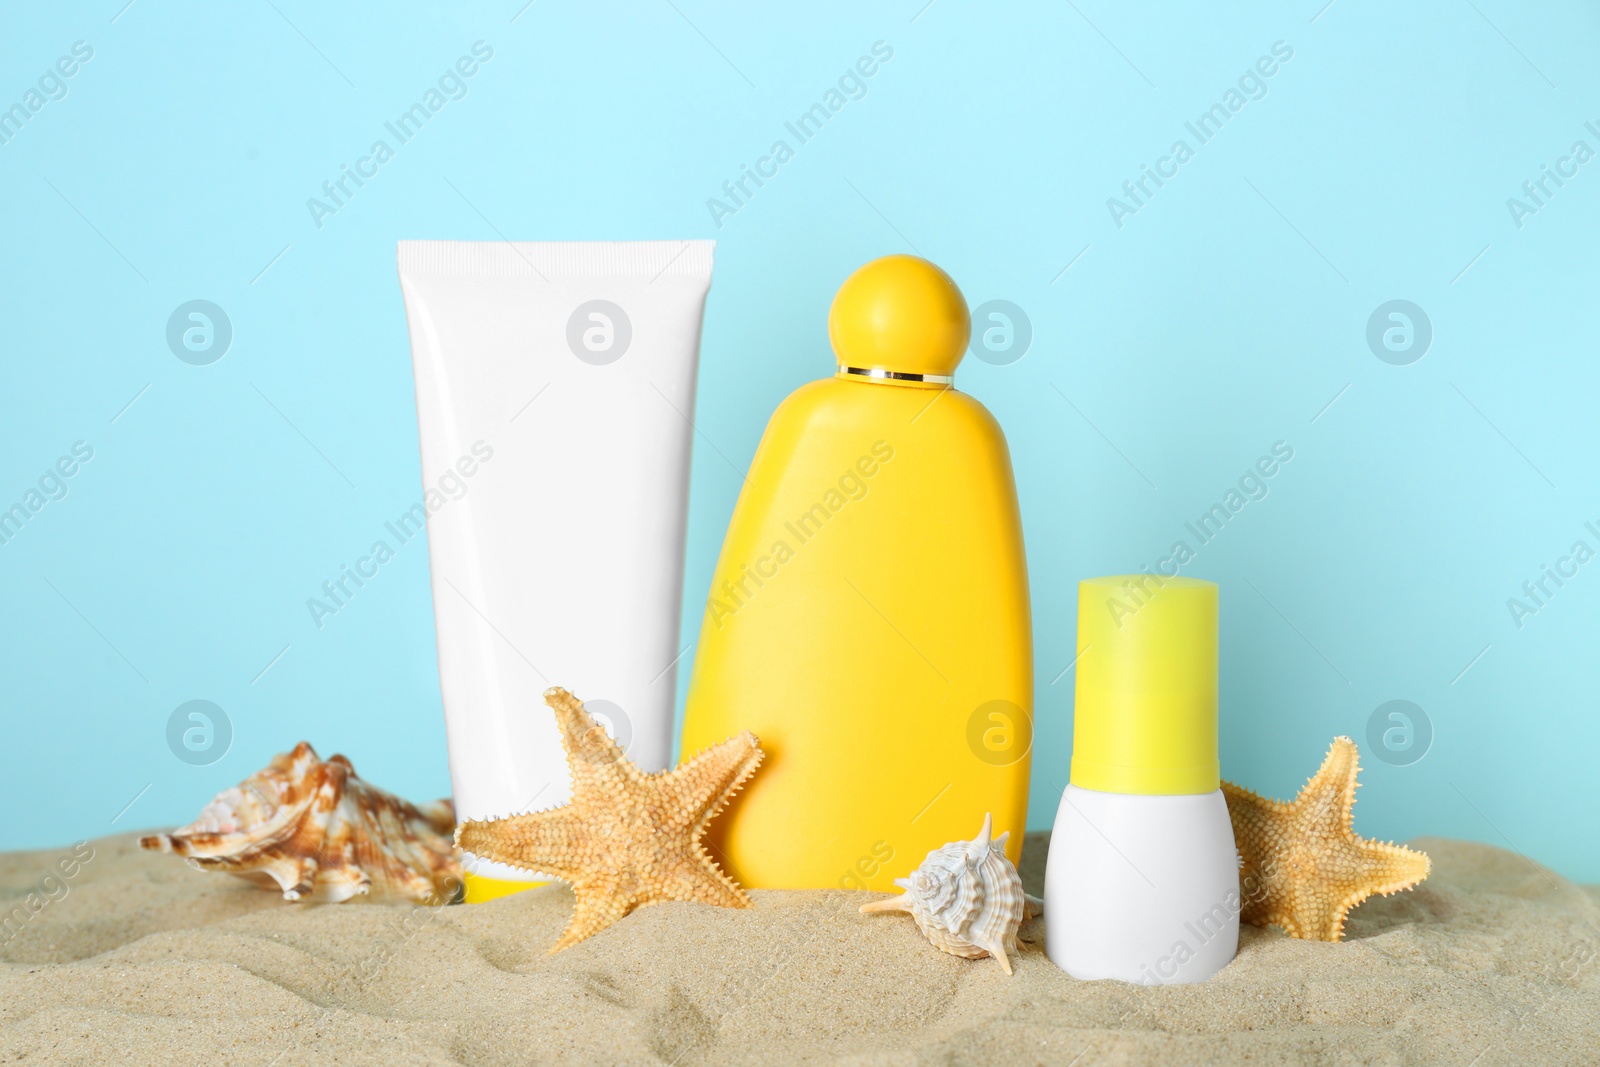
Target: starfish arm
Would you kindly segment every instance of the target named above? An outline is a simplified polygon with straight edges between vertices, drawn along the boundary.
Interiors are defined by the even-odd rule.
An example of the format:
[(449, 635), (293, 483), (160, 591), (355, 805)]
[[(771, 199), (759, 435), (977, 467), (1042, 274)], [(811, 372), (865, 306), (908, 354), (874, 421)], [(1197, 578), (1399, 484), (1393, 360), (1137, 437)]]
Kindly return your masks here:
[(1362, 839), (1361, 845), (1366, 861), (1367, 873), (1373, 887), (1372, 893), (1385, 895), (1412, 887), (1426, 879), (1431, 872), (1431, 860), (1428, 854), (1391, 843)]
[(1350, 738), (1341, 736), (1335, 738), (1320, 768), (1306, 783), (1290, 806), (1304, 822), (1316, 826), (1335, 826), (1348, 832), (1353, 824), (1353, 808), (1359, 770), (1359, 749)]
[(582, 702), (566, 689), (552, 687), (543, 694), (545, 702), (555, 714), (572, 781), (572, 791), (575, 798), (597, 793), (611, 793), (618, 789), (630, 787), (644, 777), (617, 744), (586, 710)]
[(1345, 892), (1335, 906), (1335, 920), (1329, 927), (1327, 940), (1338, 940), (1342, 935), (1345, 921), (1349, 911), (1373, 895), (1388, 895), (1411, 888), (1427, 878), (1431, 871), (1431, 859), (1424, 853), (1389, 843), (1357, 838), (1353, 843), (1355, 872), (1339, 887)]
[(1273, 913), (1271, 921), (1262, 925), (1278, 926), (1288, 936), (1304, 940), (1327, 940), (1326, 936), (1317, 928), (1302, 922), (1295, 903), (1291, 901), (1280, 904), (1280, 910)]
[(1340, 910), (1341, 891), (1328, 880), (1324, 871), (1318, 870), (1319, 878), (1303, 880), (1291, 886), (1285, 908), (1279, 923), (1291, 936), (1309, 940), (1337, 941), (1342, 931), (1344, 912)]
[(701, 846), (696, 845), (690, 854), (674, 861), (663, 863), (656, 873), (650, 890), (660, 898), (732, 908), (747, 908), (752, 906), (751, 900), (732, 878), (726, 874)]
[(754, 735), (745, 732), (702, 751), (672, 771), (653, 776), (658, 786), (675, 800), (662, 814), (671, 825), (692, 827), (695, 841), (714, 816), (720, 812), (758, 767), (764, 755)]
[(584, 835), (580, 819), (570, 806), (492, 820), (467, 820), (456, 831), (456, 842), (459, 848), (485, 859), (555, 876), (569, 882), (582, 870), (585, 858), (583, 845)]
[(566, 930), (548, 954), (553, 955), (605, 929), (630, 913), (638, 905), (633, 897), (621, 891), (621, 878), (615, 871), (589, 872), (572, 884), (576, 900), (573, 917)]

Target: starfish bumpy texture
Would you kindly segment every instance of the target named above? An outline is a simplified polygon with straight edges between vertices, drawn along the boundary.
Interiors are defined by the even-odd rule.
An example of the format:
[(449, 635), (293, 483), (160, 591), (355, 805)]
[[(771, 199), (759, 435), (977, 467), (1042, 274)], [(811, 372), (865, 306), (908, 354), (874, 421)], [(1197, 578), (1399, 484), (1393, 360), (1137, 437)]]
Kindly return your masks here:
[(550, 952), (558, 952), (613, 924), (639, 906), (670, 900), (743, 908), (752, 904), (741, 888), (713, 861), (700, 843), (709, 823), (754, 772), (764, 756), (754, 735), (746, 732), (703, 751), (673, 770), (648, 775), (637, 768), (569, 691), (553, 687), (544, 693), (544, 700), (555, 712), (572, 778), (572, 801), (563, 807), (492, 820), (463, 822), (456, 832), (457, 846), (485, 859), (555, 876), (570, 884), (577, 898), (573, 921)]
[(1359, 767), (1357, 745), (1347, 737), (1336, 737), (1320, 769), (1306, 784), (1292, 803), (1269, 800), (1224, 780), (1221, 786), (1229, 809), (1242, 866), (1240, 873), (1243, 921), (1258, 926), (1278, 926), (1292, 936), (1309, 940), (1340, 941), (1348, 910), (1375, 893), (1385, 895), (1415, 886), (1429, 875), (1432, 863), (1426, 854), (1389, 843), (1366, 840), (1352, 832), (1352, 811)]

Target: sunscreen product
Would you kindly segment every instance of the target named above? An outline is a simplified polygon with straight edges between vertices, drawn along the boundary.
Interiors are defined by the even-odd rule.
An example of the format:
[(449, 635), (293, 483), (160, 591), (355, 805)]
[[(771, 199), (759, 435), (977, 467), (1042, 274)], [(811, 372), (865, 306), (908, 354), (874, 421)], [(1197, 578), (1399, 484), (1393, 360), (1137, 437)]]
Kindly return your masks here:
[(839, 290), (828, 320), (838, 373), (797, 389), (772, 414), (732, 518), (710, 590), (685, 712), (684, 755), (745, 729), (755, 732), (768, 756), (762, 771), (711, 828), (707, 839), (718, 860), (746, 887), (888, 889), (932, 850), (966, 837), (988, 811), (996, 838), (1008, 831), (1007, 855), (1018, 860), (1026, 813), (1032, 710), (1031, 622), (1023, 543), (1009, 453), (998, 423), (978, 401), (952, 387), (952, 376), (969, 340), (969, 318), (962, 295), (944, 271), (917, 257), (891, 256), (862, 266)]
[(1115, 979), (1148, 985), (1200, 982), (1222, 969), (1236, 954), (1240, 909), (1238, 859), (1226, 804), (1220, 789), (1217, 749), (1217, 585), (1206, 580), (1138, 574), (1091, 579), (1080, 583), (1073, 750), (1070, 779), (1058, 809), (1045, 870), (1046, 944), (1049, 958), (1077, 979)]
[[(544, 688), (558, 684), (579, 693), (636, 764), (648, 772), (664, 769), (670, 760), (695, 379), (703, 307), (711, 276), (713, 241), (570, 243), (404, 241), (398, 247), (399, 272), (411, 337), (425, 500), (396, 521), (408, 537), (426, 525), (453, 796), (458, 819), (488, 819), (561, 805), (570, 798), (569, 777), (555, 722), (539, 700)], [(529, 873), (466, 854), (463, 858), (468, 902), (484, 900), (534, 884)]]

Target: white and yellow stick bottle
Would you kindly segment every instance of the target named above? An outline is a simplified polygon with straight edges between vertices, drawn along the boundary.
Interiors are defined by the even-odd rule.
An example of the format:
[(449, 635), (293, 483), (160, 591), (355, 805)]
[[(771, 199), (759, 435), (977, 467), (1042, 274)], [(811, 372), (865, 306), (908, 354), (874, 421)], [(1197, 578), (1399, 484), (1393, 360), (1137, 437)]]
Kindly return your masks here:
[(1226, 804), (1220, 790), (1217, 736), (1217, 586), (1209, 581), (1142, 574), (1091, 579), (1080, 583), (1074, 741), (1070, 780), (1058, 809), (1047, 862), (1045, 900), (1047, 953), (1052, 961), (1079, 979), (1115, 979), (1147, 985), (1200, 982), (1223, 968), (1236, 954), (1240, 906), (1237, 853)]

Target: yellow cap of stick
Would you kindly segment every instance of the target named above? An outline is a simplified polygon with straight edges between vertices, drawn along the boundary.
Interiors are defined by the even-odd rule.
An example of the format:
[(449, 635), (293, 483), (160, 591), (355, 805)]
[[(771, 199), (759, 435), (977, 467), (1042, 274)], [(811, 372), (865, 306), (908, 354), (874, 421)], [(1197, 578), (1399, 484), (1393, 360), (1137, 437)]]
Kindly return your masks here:
[(1083, 789), (1124, 794), (1167, 795), (1208, 793), (1219, 788), (1217, 697), (1218, 589), (1216, 583), (1188, 578), (1138, 574), (1095, 578), (1080, 582), (1074, 732), (1071, 783)]

